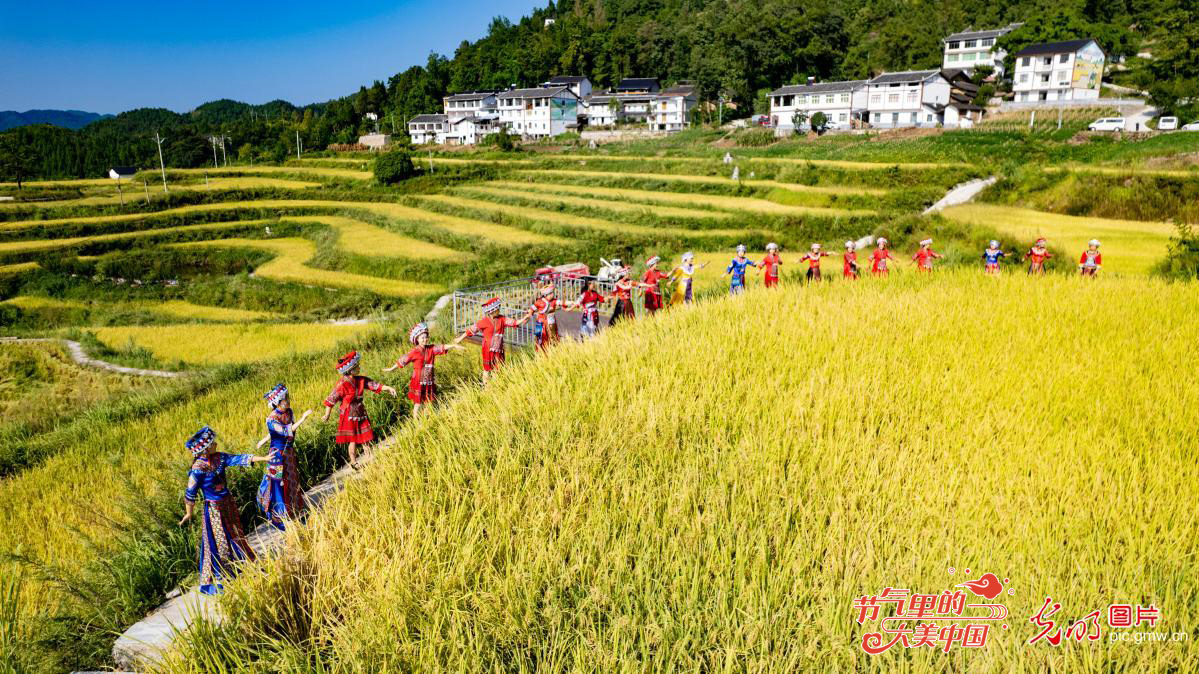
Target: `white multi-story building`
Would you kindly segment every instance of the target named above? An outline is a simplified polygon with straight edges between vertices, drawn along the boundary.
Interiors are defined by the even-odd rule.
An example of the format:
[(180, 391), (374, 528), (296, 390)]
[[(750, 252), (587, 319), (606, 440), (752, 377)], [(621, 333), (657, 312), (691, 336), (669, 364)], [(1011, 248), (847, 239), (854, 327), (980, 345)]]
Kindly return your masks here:
[(866, 82), (867, 106), (870, 124), (876, 128), (921, 127), (931, 127), (941, 124), (943, 110), (950, 101), (951, 86), (940, 70), (924, 70), (882, 74)]
[(997, 47), (996, 42), (999, 38), (1020, 27), (1022, 23), (1013, 23), (1003, 28), (977, 31), (971, 29), (950, 35), (943, 40), (944, 46), (943, 69), (959, 69), (972, 73), (974, 69), (980, 66), (988, 66), (993, 68), (997, 78), (1002, 78), (1004, 73), (1004, 62), (1007, 52)]
[(799, 131), (809, 129), (811, 117), (818, 112), (824, 113), (831, 129), (851, 129), (856, 121), (861, 121), (866, 111), (866, 80), (825, 82), (817, 83), (810, 79), (807, 84), (784, 86), (770, 93), (770, 121), (777, 135), (787, 135), (797, 131), (795, 123), (797, 112), (803, 116)]
[(496, 113), (497, 100), (495, 92), (487, 91), (474, 91), (453, 94), (443, 98), (443, 111), (450, 122), (467, 117), (485, 117)]
[(697, 103), (697, 98), (694, 85), (677, 85), (658, 92), (652, 104), (652, 109), (648, 118), (648, 123), (651, 130), (660, 131), (679, 131), (688, 127), (690, 123), (690, 116)]
[(584, 76), (555, 76), (540, 86), (547, 88), (565, 86), (569, 88), (580, 100), (584, 99), (592, 94), (592, 84), (588, 78)]
[(484, 117), (461, 117), (448, 121), (447, 130), (444, 135), (444, 143), (450, 145), (473, 145), (479, 142), (484, 136), (498, 132), (500, 128), (495, 114)]
[(1044, 102), (1098, 99), (1106, 56), (1095, 40), (1087, 39), (1032, 45), (1016, 52), (1012, 87), (1015, 102)]
[(579, 99), (568, 86), (509, 89), (497, 94), (498, 122), (515, 134), (532, 139), (551, 137), (578, 129)]
[(445, 142), (445, 134), (447, 130), (447, 114), (422, 114), (414, 117), (407, 123), (409, 137), (413, 144), (440, 144)]

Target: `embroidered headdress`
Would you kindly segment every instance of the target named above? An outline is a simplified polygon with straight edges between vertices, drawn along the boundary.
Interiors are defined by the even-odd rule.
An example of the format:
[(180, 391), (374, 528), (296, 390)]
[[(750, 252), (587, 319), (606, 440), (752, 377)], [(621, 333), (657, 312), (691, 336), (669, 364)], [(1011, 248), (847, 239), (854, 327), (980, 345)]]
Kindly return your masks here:
[(933, 238), (929, 238), (927, 239), (922, 240), (918, 243), (922, 246), (928, 246), (932, 244), (933, 242)]
[(499, 297), (494, 297), (483, 303), (482, 308), (483, 312), (489, 314), (500, 311), (501, 301)]
[(284, 384), (280, 383), (277, 385), (264, 395), (264, 399), (273, 407), (277, 407), (289, 394), (288, 390)]
[(646, 260), (646, 267), (651, 267), (659, 263), (661, 258), (656, 255)]
[(360, 356), (356, 350), (355, 351), (351, 351), (341, 358), (336, 368), (341, 374), (348, 374), (360, 362)]
[(185, 442), (185, 447), (197, 456), (205, 453), (216, 442), (216, 433), (207, 424), (194, 434), (190, 439)]
[(420, 335), (429, 333), (429, 326), (423, 322), (419, 322), (410, 330), (409, 339), (412, 344), (417, 344), (417, 340)]
[(1100, 247), (1100, 241), (1096, 239), (1093, 239), (1088, 242), (1089, 247), (1090, 246)]

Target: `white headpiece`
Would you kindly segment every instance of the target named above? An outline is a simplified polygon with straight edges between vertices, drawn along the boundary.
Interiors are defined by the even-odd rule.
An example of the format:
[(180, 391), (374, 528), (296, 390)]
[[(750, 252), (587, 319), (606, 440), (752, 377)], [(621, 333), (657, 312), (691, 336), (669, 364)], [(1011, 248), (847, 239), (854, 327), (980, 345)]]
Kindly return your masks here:
[(927, 239), (922, 240), (918, 243), (922, 246), (925, 246), (930, 245), (933, 243), (933, 239), (929, 238)]
[(819, 243), (815, 243), (811, 244), (811, 250), (817, 250), (821, 248), (821, 244)]
[(686, 252), (682, 254), (681, 258), (684, 263), (688, 262), (694, 259), (694, 254), (691, 252)]
[(999, 241), (995, 240), (991, 240), (989, 244), (990, 248), (995, 248), (999, 247)]
[(766, 250), (777, 250), (778, 246), (775, 242), (771, 242), (766, 245)]
[(887, 239), (883, 237), (879, 237), (876, 242), (880, 245), (885, 245), (889, 242), (888, 241)]
[(1093, 239), (1088, 242), (1088, 245), (1097, 247), (1100, 246), (1100, 241), (1096, 239)]
[(846, 241), (844, 246), (848, 249), (853, 249), (857, 246), (856, 245), (854, 241)]
[(739, 254), (744, 254), (746, 251), (746, 246), (742, 244), (739, 244), (736, 248), (736, 252)]

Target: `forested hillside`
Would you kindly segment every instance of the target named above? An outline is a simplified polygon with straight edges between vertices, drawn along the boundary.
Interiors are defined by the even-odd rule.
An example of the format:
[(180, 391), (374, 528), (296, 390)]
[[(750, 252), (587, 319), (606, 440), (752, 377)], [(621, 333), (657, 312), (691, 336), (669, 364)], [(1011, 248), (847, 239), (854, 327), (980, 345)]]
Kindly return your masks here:
[(40, 124), (49, 124), (70, 129), (78, 129), (100, 119), (108, 116), (97, 113), (74, 110), (43, 110), (39, 109), (21, 112), (10, 110), (0, 112), (0, 131), (21, 126)]
[[(1133, 57), (1121, 76), (1129, 84), (1148, 89), (1160, 108), (1192, 117), (1199, 113), (1192, 98), (1199, 98), (1199, 9), (1192, 0), (833, 0), (820, 3), (797, 3), (792, 0), (554, 0), (516, 23), (496, 17), (483, 39), (462, 42), (451, 57), (431, 53), (425, 65), (414, 66), (338, 100), (298, 107), (280, 100), (258, 106), (225, 100), (205, 104), (187, 114), (143, 108), (72, 131), (47, 127), (27, 127), (0, 134), (0, 173), (5, 177), (95, 177), (112, 165), (152, 166), (158, 162), (154, 131), (167, 137), (162, 149), (169, 166), (194, 167), (213, 162), (209, 134), (226, 135), (230, 161), (275, 161), (295, 152), (296, 136), (307, 149), (348, 142), (375, 125), (364, 118), (366, 111), (379, 113), (381, 131), (400, 133), (411, 115), (439, 110), (442, 96), (451, 91), (536, 84), (555, 74), (587, 74), (598, 87), (608, 86), (627, 76), (655, 76), (666, 82), (693, 80), (705, 101), (723, 95), (743, 115), (763, 105), (767, 90), (806, 78), (863, 78), (882, 71), (939, 66), (942, 36), (969, 27), (994, 27), (1021, 20), (1026, 26), (1003, 39), (1010, 50), (1038, 41), (1094, 36), (1113, 58)], [(1137, 51), (1149, 51), (1153, 59), (1135, 59)]]

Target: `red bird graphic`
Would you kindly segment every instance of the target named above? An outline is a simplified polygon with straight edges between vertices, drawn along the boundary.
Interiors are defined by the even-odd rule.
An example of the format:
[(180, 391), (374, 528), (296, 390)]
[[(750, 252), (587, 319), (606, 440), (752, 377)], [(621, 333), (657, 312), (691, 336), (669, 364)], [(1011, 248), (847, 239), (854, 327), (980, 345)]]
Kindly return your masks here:
[(958, 587), (965, 587), (975, 595), (984, 597), (989, 600), (993, 600), (1002, 592), (1003, 588), (998, 578), (992, 573), (984, 573), (978, 580), (970, 581), (955, 586)]

